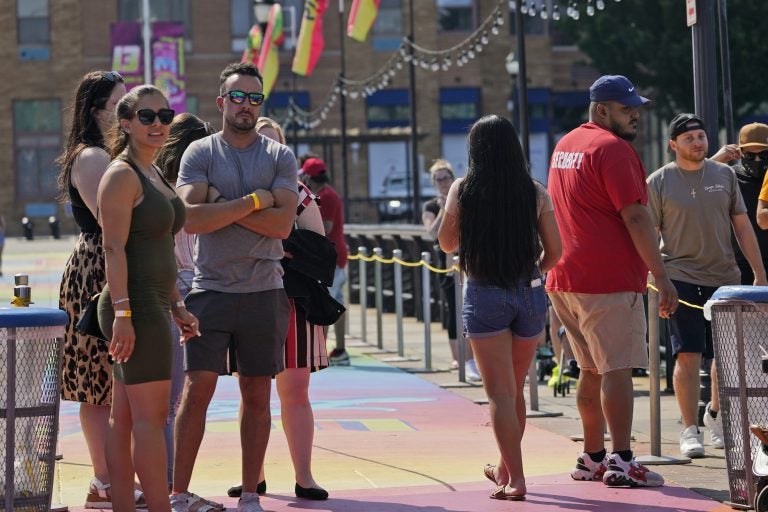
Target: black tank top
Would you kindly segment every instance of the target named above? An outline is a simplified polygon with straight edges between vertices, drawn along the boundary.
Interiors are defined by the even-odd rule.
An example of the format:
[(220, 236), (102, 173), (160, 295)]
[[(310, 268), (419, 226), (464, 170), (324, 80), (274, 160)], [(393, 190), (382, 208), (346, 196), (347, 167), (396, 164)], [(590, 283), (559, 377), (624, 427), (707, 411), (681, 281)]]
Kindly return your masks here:
[(68, 181), (68, 191), (74, 220), (82, 233), (101, 233), (101, 228), (96, 219), (88, 208), (80, 195), (78, 190), (73, 186), (70, 173)]

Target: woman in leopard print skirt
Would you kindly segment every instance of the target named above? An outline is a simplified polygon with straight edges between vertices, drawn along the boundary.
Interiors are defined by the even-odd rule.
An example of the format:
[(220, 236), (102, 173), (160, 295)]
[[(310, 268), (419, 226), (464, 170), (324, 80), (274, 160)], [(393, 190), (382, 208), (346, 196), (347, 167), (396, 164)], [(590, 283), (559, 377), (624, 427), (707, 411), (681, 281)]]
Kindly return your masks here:
[(118, 100), (127, 92), (123, 78), (116, 72), (95, 71), (86, 74), (80, 81), (71, 110), (73, 114), (69, 136), (63, 152), (57, 160), (60, 170), (58, 182), (62, 198), (71, 202), (73, 216), (80, 229), (80, 234), (65, 268), (60, 289), (59, 307), (68, 313), (69, 321), (66, 327), (62, 373), (62, 399), (80, 403), (80, 419), (95, 474), (86, 499), (86, 508), (112, 508), (109, 487), (109, 479), (104, 450), (112, 396), (112, 363), (108, 355), (108, 345), (105, 341), (76, 332), (75, 327), (83, 310), (93, 295), (101, 291), (106, 281), (101, 229), (96, 220), (96, 198), (99, 182), (110, 160), (104, 144), (104, 136), (115, 119), (114, 111)]

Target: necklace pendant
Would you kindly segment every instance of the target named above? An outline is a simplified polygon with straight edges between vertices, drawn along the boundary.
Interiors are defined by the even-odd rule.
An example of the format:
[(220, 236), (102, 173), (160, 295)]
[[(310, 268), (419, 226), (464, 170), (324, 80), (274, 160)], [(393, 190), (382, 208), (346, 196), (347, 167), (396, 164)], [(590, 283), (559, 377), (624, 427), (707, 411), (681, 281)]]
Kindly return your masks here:
[(691, 190), (691, 194), (694, 199), (696, 196), (696, 190), (692, 188)]

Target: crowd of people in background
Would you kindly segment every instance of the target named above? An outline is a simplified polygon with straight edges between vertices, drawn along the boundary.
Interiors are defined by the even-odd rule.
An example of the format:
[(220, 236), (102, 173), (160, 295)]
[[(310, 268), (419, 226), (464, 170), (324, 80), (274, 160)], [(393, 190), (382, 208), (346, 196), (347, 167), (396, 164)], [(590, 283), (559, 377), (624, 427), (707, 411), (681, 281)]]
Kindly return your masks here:
[[(81, 79), (73, 101), (71, 131), (58, 162), (61, 196), (70, 202), (80, 232), (61, 281), (60, 307), (68, 313), (61, 378), (63, 399), (80, 403), (80, 417), (93, 471), (84, 506), (99, 509), (207, 512), (223, 510), (223, 505), (192, 493), (189, 487), (205, 429), (206, 415), (219, 376), (236, 374), (240, 391), (241, 484), (227, 490), (243, 512), (261, 512), (260, 496), (267, 490), (264, 460), (271, 427), (270, 396), (274, 377), (299, 498), (325, 501), (329, 496), (312, 475), (313, 410), (309, 399), (310, 375), (331, 365), (350, 365), (345, 343), (344, 287), (348, 252), (344, 238), (343, 198), (334, 190), (326, 163), (311, 153), (297, 161), (276, 121), (259, 116), (264, 99), (260, 72), (252, 64), (236, 63), (223, 69), (215, 102), (222, 116), (222, 131), (189, 113), (175, 114), (162, 92), (149, 84), (127, 91), (123, 78), (114, 71), (92, 71)], [(578, 374), (577, 402), (585, 440), (570, 477), (624, 487), (661, 486), (664, 478), (638, 463), (630, 446), (633, 412), (632, 370), (648, 366), (643, 298), (649, 270), (659, 294), (659, 316), (669, 318), (675, 363), (674, 386), (683, 422), (679, 451), (690, 458), (706, 456), (697, 414), (701, 361), (712, 357), (711, 327), (698, 311), (678, 307), (678, 298), (701, 306), (721, 284), (767, 285), (768, 221), (768, 125), (754, 123), (741, 128), (738, 144), (726, 144), (710, 159), (705, 120), (693, 114), (678, 114), (669, 125), (669, 147), (675, 160), (648, 175), (633, 145), (643, 105), (648, 102), (625, 76), (605, 75), (590, 87), (589, 121), (562, 137), (552, 153), (547, 185), (532, 180), (515, 127), (501, 116), (484, 116), (469, 129), (467, 176), (457, 178), (449, 161), (437, 159), (429, 171), (438, 196), (424, 204), (422, 223), (439, 245), (445, 267), (458, 255), (460, 270), (466, 274), (461, 332), (457, 329), (454, 279), (447, 275), (441, 283), (447, 306), (444, 316), (455, 369), (459, 362), (459, 343), (464, 344), (466, 379), (482, 382), (490, 403), (491, 423), (499, 451), (499, 462), (485, 465), (482, 474), (494, 484), (492, 499), (523, 500), (526, 495), (522, 439), (525, 428), (524, 382), (547, 324), (562, 325)], [(713, 394), (703, 416), (714, 448), (724, 447), (715, 366), (711, 366)], [(78, 332), (77, 322), (88, 307), (96, 307), (103, 338)], [(334, 326), (335, 346), (329, 354), (326, 345), (330, 325)], [(610, 450), (605, 446), (604, 427), (610, 431)]]

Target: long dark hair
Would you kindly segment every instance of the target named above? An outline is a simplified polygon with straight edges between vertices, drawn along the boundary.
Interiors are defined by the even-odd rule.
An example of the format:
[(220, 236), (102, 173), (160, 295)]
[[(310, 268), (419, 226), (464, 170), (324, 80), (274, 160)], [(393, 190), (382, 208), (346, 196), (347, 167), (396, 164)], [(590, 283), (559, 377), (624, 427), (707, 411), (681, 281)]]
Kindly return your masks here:
[(136, 106), (143, 96), (156, 94), (165, 99), (167, 105), (167, 99), (161, 90), (152, 85), (145, 84), (134, 88), (121, 98), (116, 107), (116, 116), (118, 122), (114, 124), (108, 136), (108, 150), (112, 159), (114, 159), (124, 151), (128, 145), (130, 140), (129, 134), (124, 131), (120, 125), (119, 120), (124, 119), (131, 120), (135, 116)]
[(481, 117), (472, 127), (468, 137), (468, 172), (459, 189), (459, 254), (461, 268), (476, 281), (507, 288), (516, 286), (519, 279), (531, 276), (540, 251), (537, 227), (537, 192), (533, 181), (528, 172), (527, 164), (514, 126), (505, 118), (494, 115)]
[(123, 83), (123, 79), (116, 72), (95, 71), (85, 74), (79, 84), (71, 107), (72, 119), (69, 134), (63, 151), (56, 161), (59, 171), (57, 182), (61, 198), (65, 201), (68, 197), (68, 188), (72, 165), (79, 154), (87, 147), (98, 147), (105, 149), (105, 140), (94, 115), (96, 111), (104, 108), (110, 97), (117, 83)]
[(213, 133), (210, 124), (204, 122), (195, 115), (188, 113), (181, 113), (175, 117), (169, 128), (169, 135), (167, 141), (155, 156), (155, 163), (168, 182), (173, 183), (177, 181), (181, 158), (184, 152), (191, 143)]

